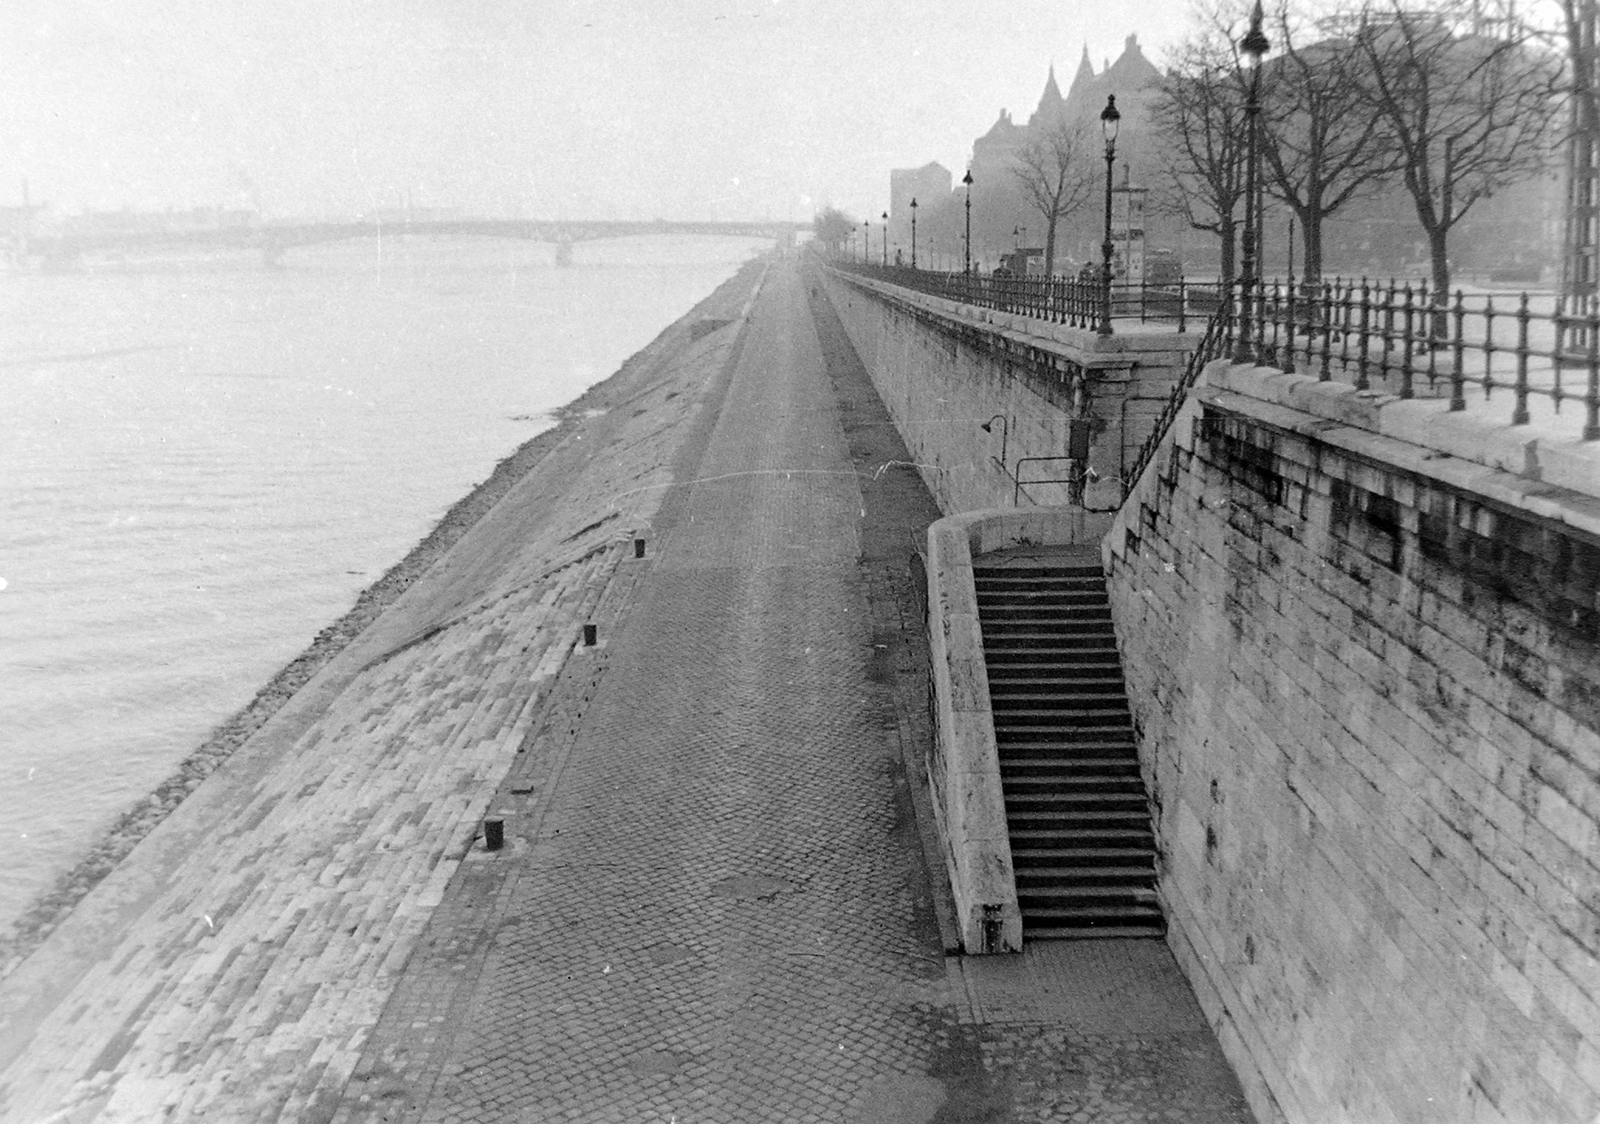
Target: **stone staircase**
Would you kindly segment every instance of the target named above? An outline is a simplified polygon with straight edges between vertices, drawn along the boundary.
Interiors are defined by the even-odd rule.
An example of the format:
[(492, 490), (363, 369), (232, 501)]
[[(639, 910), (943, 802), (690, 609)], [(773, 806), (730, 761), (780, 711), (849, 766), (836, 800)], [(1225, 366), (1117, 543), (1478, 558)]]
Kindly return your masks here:
[(1160, 937), (1166, 928), (1155, 894), (1155, 846), (1147, 795), (1141, 776), (1103, 575), (1097, 559), (1086, 554), (1066, 559), (975, 560), (974, 573), (1017, 890), (1026, 939)]

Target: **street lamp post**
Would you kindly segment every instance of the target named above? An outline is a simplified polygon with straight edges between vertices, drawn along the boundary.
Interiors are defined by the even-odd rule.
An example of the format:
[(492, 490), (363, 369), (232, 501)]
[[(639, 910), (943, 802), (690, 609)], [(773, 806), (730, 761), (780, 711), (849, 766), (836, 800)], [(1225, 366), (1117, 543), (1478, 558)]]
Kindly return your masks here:
[(1258, 229), (1261, 219), (1257, 185), (1259, 176), (1259, 77), (1262, 61), (1270, 46), (1262, 28), (1263, 16), (1261, 0), (1256, 0), (1249, 29), (1239, 45), (1252, 64), (1246, 106), (1247, 128), (1247, 155), (1245, 197), (1245, 220), (1235, 356), (1236, 363), (1254, 361), (1253, 349), (1249, 340), (1252, 291), (1258, 266)]
[(970, 279), (971, 273), (970, 231), (971, 221), (971, 189), (973, 178), (969, 168), (963, 178), (962, 182), (966, 187), (965, 210), (964, 270), (965, 275)]
[(888, 262), (887, 252), (889, 227), (888, 224), (889, 217), (886, 211), (882, 213), (882, 218), (884, 223), (883, 234), (882, 261), (884, 267), (887, 268)]
[(917, 210), (918, 204), (914, 197), (910, 200), (911, 218), (911, 268), (916, 271), (917, 265), (916, 236)]
[(1121, 116), (1115, 105), (1115, 95), (1108, 95), (1107, 104), (1100, 115), (1105, 142), (1106, 176), (1104, 210), (1104, 236), (1102, 244), (1102, 256), (1101, 315), (1097, 334), (1109, 337), (1112, 333), (1112, 189), (1116, 142)]

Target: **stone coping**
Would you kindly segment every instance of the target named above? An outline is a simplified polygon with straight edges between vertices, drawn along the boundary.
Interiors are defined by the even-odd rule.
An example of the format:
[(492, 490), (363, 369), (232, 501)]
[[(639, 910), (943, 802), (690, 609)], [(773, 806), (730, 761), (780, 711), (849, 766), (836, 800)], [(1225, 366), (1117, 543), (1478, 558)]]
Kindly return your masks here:
[(930, 664), (934, 692), (935, 740), (929, 768), (935, 814), (949, 871), (961, 945), (967, 954), (1020, 951), (1022, 932), (973, 575), (973, 557), (1017, 546), (1064, 546), (1099, 543), (1114, 517), (1065, 506), (972, 511), (938, 520), (929, 527), (928, 580)]
[[(1381, 391), (1357, 391), (1353, 385), (1219, 359), (1206, 366), (1199, 385), (1235, 393), (1431, 451), (1462, 462), (1457, 470), (1477, 466), (1520, 477), (1529, 484), (1543, 484), (1600, 499), (1600, 442), (1584, 442), (1572, 436), (1573, 424), (1556, 429), (1537, 395), (1529, 400), (1535, 415), (1528, 425), (1511, 426), (1511, 390), (1484, 405), (1474, 400), (1466, 411), (1451, 412), (1444, 398), (1403, 399)], [(1427, 474), (1436, 475), (1443, 458), (1433, 457)], [(1570, 410), (1581, 410), (1581, 401), (1569, 399)]]
[(1489, 417), (1473, 411), (1450, 412), (1445, 399), (1403, 399), (1377, 391), (1358, 391), (1351, 385), (1222, 360), (1207, 365), (1194, 391), (1199, 401), (1258, 417), (1287, 430), (1304, 433), (1344, 451), (1368, 457), (1591, 533), (1600, 535), (1600, 442), (1584, 442), (1555, 434), (1537, 418), (1530, 425), (1510, 426), (1508, 409)]
[[(880, 298), (919, 308), (955, 323), (995, 332), (1015, 342), (1047, 350), (1070, 349), (1072, 360), (1088, 370), (1121, 370), (1148, 361), (1151, 355), (1189, 354), (1200, 338), (1201, 332), (1177, 332), (1175, 325), (1139, 324), (1135, 330), (1125, 326), (1111, 336), (1101, 337), (1096, 331), (1053, 322), (1041, 318), (981, 307), (846, 273), (835, 271), (835, 276)], [(1204, 320), (1195, 320), (1203, 328)]]

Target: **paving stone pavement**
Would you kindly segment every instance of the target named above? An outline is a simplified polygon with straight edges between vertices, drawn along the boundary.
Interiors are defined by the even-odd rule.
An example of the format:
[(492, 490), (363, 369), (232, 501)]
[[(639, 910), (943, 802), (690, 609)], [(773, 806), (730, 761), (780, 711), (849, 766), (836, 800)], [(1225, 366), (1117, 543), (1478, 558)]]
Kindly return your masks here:
[[(684, 471), (658, 552), (613, 602), (607, 653), (572, 692), (581, 720), (549, 724), (535, 736), (495, 802), (511, 811), (535, 792), (540, 804), (508, 820), (512, 849), (468, 863), (380, 1025), (334, 1119), (342, 1124), (388, 1121), (875, 1121), (1137, 1120), (1248, 1121), (1237, 1087), (1163, 945), (1115, 941), (1073, 962), (1047, 948), (982, 964), (945, 956), (905, 770), (907, 684), (882, 666), (893, 616), (868, 597), (874, 579), (859, 566), (870, 487), (886, 458), (838, 402), (861, 403), (864, 377), (823, 308), (815, 321), (799, 271), (788, 262), (767, 281), (702, 457)], [(1142, 1008), (1176, 1015), (1145, 1023), (1116, 1018), (1119, 1003), (1081, 1002), (1076, 1022), (1058, 1009), (1143, 975), (1152, 977)]]

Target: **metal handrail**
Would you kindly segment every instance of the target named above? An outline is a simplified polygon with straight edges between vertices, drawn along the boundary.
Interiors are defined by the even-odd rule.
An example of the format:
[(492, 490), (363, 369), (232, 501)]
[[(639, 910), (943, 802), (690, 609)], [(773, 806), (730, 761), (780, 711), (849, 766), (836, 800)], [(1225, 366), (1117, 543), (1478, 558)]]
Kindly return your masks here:
[(1151, 432), (1141, 446), (1133, 467), (1122, 479), (1122, 496), (1125, 500), (1139, 480), (1176, 418), (1187, 396), (1206, 364), (1226, 353), (1232, 345), (1232, 304), (1225, 304), (1211, 316), (1199, 344), (1189, 356), (1182, 376), (1175, 382)]
[(1013, 507), (1017, 506), (1023, 484), (1076, 484), (1081, 478), (1081, 474), (1064, 478), (1043, 478), (1024, 481), (1022, 477), (1022, 467), (1025, 463), (1066, 461), (1073, 462), (1080, 458), (1068, 456), (1055, 455), (1051, 456), (1030, 456), (1019, 458), (1013, 472), (1008, 473), (1014, 481)]

